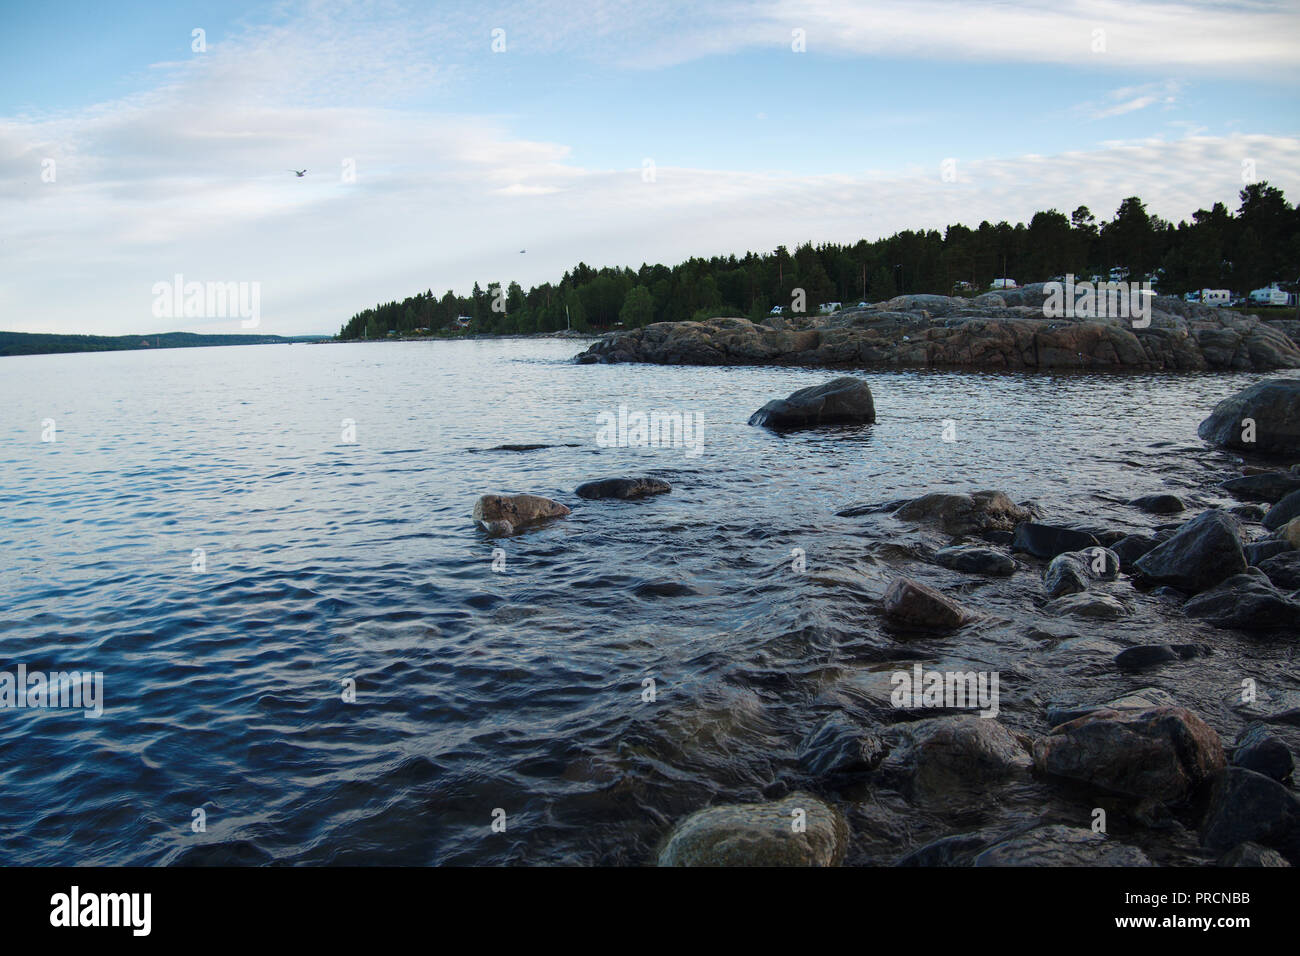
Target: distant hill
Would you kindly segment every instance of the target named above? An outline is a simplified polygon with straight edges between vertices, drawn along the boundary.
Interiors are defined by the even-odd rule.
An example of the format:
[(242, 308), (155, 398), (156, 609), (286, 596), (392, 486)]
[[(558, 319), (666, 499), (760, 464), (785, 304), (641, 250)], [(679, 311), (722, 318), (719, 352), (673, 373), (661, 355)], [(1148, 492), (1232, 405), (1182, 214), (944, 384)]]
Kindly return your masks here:
[(0, 356), (81, 352), (180, 348), (262, 344), (283, 344), (329, 340), (330, 336), (301, 336), (289, 337), (273, 335), (243, 334), (204, 334), (180, 332), (110, 336), (8, 332), (0, 331)]

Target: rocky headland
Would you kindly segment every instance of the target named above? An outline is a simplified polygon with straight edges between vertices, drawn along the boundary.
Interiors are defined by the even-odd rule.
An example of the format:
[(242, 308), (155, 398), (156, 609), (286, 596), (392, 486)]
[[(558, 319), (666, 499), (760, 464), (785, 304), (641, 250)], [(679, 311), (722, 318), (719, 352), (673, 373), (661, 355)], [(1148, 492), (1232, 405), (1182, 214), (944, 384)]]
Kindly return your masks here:
[(1300, 322), (1274, 322), (1164, 296), (1154, 297), (1149, 314), (1136, 324), (1128, 317), (1049, 317), (1043, 308), (1049, 296), (1042, 283), (968, 299), (935, 295), (906, 295), (860, 308), (847, 309), (828, 316), (771, 316), (757, 323), (741, 317), (667, 323), (608, 333), (575, 358), (580, 363), (644, 363), (674, 365), (755, 365), (961, 367), (999, 369), (1266, 370), (1300, 368), (1300, 349), (1293, 337)]

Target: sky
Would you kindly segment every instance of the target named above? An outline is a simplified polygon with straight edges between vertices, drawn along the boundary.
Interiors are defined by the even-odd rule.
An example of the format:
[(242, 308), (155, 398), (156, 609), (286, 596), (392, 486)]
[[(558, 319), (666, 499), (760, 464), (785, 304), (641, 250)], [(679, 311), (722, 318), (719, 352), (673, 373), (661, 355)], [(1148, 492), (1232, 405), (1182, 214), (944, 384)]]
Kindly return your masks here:
[[(1300, 200), (1300, 1), (1232, 0), (1132, 3), (1115, 0), (766, 0), (704, 4), (693, 0), (531, 0), (515, 3), (174, 0), (168, 3), (0, 0), (0, 330), (108, 334), (163, 332), (332, 333), (360, 309), (423, 291), (467, 293), (474, 283), (556, 281), (575, 264), (624, 266), (885, 236), (901, 229), (1026, 220), (1039, 209), (1088, 207), (1104, 220), (1131, 194), (1174, 223), (1219, 200), (1235, 211), (1244, 182), (1264, 179)], [(240, 283), (259, 292), (257, 327), (233, 312), (159, 317), (159, 289), (180, 274), (185, 283)]]

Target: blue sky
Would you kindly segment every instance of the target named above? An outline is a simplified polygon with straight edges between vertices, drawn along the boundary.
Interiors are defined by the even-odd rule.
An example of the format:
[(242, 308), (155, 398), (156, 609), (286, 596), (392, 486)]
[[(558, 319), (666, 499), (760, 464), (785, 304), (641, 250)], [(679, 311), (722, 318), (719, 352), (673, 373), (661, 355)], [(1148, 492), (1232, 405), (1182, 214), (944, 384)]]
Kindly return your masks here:
[[(237, 318), (157, 320), (150, 312), (152, 284), (180, 273), (193, 280), (261, 283), (263, 332), (331, 332), (359, 308), (426, 288), (466, 290), (476, 281), (554, 279), (574, 263), (629, 265), (812, 241), (872, 238), (903, 228), (1028, 217), (1035, 209), (1087, 204), (1101, 217), (1136, 192), (1161, 216), (1176, 220), (1218, 200), (1234, 206), (1244, 166), (1300, 199), (1300, 131), (1294, 47), (1300, 21), (1297, 3), (958, 2), (954, 0), (796, 0), (698, 5), (683, 2), (521, 3), (282, 2), (53, 3), (6, 6), (0, 38), (0, 328), (34, 331), (239, 331)], [(940, 163), (956, 159), (956, 182), (943, 181)], [(206, 50), (191, 50), (193, 29), (205, 30)], [(504, 50), (494, 53), (492, 30), (504, 30)]]

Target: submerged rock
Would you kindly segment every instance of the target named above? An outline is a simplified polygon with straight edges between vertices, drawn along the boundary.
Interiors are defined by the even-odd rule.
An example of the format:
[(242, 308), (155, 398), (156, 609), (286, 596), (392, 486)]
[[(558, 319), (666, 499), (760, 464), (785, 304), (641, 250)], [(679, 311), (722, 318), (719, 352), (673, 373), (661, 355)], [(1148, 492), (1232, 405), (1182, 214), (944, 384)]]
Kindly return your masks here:
[(1181, 707), (1160, 707), (1145, 711), (1096, 711), (1057, 727), (1034, 745), (1034, 764), (1041, 773), (1079, 780), (1119, 793), (1169, 802), (1183, 801), (1202, 782), (1224, 768), (1226, 761), (1219, 735), (1194, 714)]
[(1242, 390), (1220, 402), (1198, 428), (1199, 437), (1220, 446), (1259, 453), (1292, 456), (1300, 454), (1300, 379), (1278, 378), (1258, 383)]
[(1110, 620), (1125, 617), (1130, 613), (1128, 607), (1120, 600), (1112, 596), (1103, 594), (1083, 592), (1065, 595), (1050, 601), (1043, 609), (1051, 614)]
[(1087, 548), (1100, 546), (1100, 542), (1094, 535), (1078, 530), (1029, 522), (1016, 526), (1011, 550), (1026, 552), (1043, 559), (1050, 559), (1067, 552), (1081, 551)]
[(883, 597), (883, 609), (886, 616), (894, 625), (907, 629), (936, 630), (949, 630), (962, 626), (973, 616), (957, 603), (924, 584), (900, 577), (894, 580)]
[(630, 499), (671, 492), (671, 486), (665, 481), (648, 477), (625, 478), (612, 478), (584, 483), (577, 488), (575, 492), (579, 497), (586, 499), (602, 499), (607, 498)]
[(1247, 842), (1238, 845), (1219, 858), (1216, 865), (1222, 867), (1291, 867), (1290, 863), (1278, 852), (1255, 843)]
[(937, 523), (945, 533), (959, 536), (977, 534), (992, 531), (1010, 531), (1033, 516), (1029, 510), (1018, 505), (1002, 492), (989, 490), (968, 493), (930, 493), (906, 502), (894, 512), (894, 517), (902, 520)]
[(506, 495), (491, 494), (480, 497), (474, 506), (472, 517), (481, 528), (492, 535), (509, 535), (522, 528), (552, 519), (569, 515), (572, 511), (568, 507), (545, 497), (530, 494)]
[(832, 866), (842, 861), (847, 841), (847, 827), (838, 811), (818, 798), (806, 793), (797, 792), (782, 800), (766, 803), (717, 806), (698, 811), (679, 823), (670, 834), (657, 857), (659, 866)]
[(1187, 593), (1198, 593), (1231, 576), (1245, 571), (1247, 566), (1239, 533), (1240, 526), (1237, 520), (1221, 511), (1213, 510), (1203, 513), (1185, 524), (1169, 539), (1136, 561), (1132, 567), (1144, 578), (1153, 583), (1169, 585)]
[(1225, 769), (1215, 777), (1201, 831), (1201, 844), (1214, 852), (1224, 852), (1242, 843), (1251, 842), (1277, 850), (1294, 865), (1300, 862), (1300, 799), (1280, 782), (1254, 771), (1234, 766)]
[(798, 390), (785, 399), (770, 401), (748, 419), (748, 425), (780, 429), (787, 428), (802, 428), (840, 424), (873, 424), (876, 418), (872, 394), (867, 383), (858, 378), (843, 376), (823, 384)]
[(881, 735), (890, 752), (877, 769), (883, 778), (900, 784), (915, 797), (927, 801), (940, 800), (957, 794), (982, 791), (989, 782), (1027, 771), (1033, 765), (1028, 753), (1028, 741), (1009, 730), (996, 719), (969, 715), (957, 715), (931, 718), (889, 726)]
[(1158, 664), (1190, 659), (1208, 655), (1211, 649), (1205, 644), (1186, 643), (1182, 644), (1156, 644), (1138, 645), (1127, 648), (1116, 655), (1115, 661), (1118, 666), (1127, 669), (1137, 669)]
[(1183, 608), (1189, 616), (1206, 620), (1218, 627), (1253, 630), (1300, 629), (1300, 603), (1277, 590), (1267, 579), (1260, 576), (1257, 569), (1250, 569), (1258, 572), (1239, 574), (1225, 580), (1189, 600)]
[(1154, 865), (1140, 849), (1117, 843), (1106, 835), (1087, 829), (1057, 824), (1034, 829), (994, 844), (974, 858), (974, 867), (1016, 866), (1021, 867), (1110, 866), (1144, 867)]

